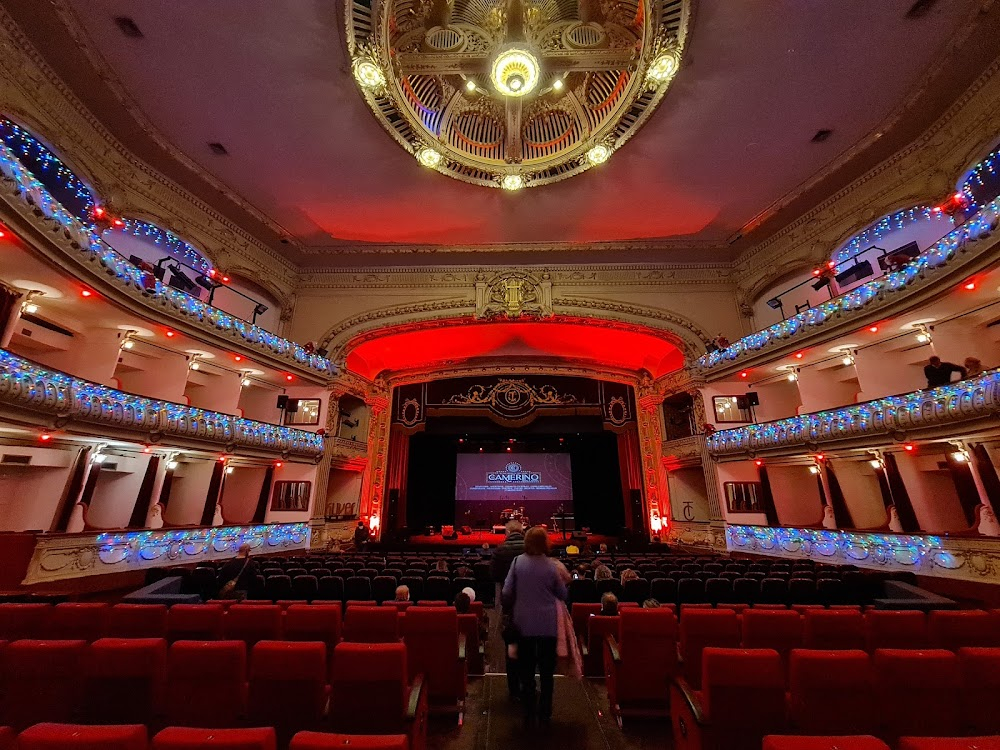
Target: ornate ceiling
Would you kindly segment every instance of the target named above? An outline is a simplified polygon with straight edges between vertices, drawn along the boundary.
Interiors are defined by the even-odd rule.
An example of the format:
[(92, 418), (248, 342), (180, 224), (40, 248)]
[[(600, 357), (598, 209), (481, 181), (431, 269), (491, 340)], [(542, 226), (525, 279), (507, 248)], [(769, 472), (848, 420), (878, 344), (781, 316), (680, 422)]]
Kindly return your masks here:
[(353, 72), (367, 103), (386, 130), (424, 166), (473, 184), (512, 190), (549, 184), (605, 163), (651, 115), (680, 65), (689, 12), (689, 0), (389, 0), (375, 4), (348, 3), (346, 25)]

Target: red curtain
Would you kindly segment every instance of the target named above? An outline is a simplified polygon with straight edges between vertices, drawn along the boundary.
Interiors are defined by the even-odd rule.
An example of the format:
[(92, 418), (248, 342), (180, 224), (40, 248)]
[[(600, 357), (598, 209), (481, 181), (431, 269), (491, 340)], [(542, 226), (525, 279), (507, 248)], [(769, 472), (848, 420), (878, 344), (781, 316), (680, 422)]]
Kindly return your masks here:
[(386, 498), (394, 490), (399, 494), (395, 510), (387, 506), (384, 508), (382, 522), (385, 528), (399, 529), (406, 525), (406, 492), (408, 477), (409, 434), (399, 429), (393, 428), (390, 433), (390, 438), (387, 471)]
[(629, 505), (632, 490), (643, 491), (642, 466), (638, 431), (634, 429), (629, 429), (617, 434), (617, 438), (623, 502), (626, 506), (625, 516), (627, 525), (632, 526), (633, 514)]

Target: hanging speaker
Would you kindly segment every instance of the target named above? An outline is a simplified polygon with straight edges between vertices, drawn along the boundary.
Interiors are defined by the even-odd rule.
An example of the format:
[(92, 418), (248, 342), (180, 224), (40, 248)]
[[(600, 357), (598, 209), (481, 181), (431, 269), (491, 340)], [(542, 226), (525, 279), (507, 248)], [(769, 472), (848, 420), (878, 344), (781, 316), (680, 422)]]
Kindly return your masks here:
[(283, 394), (278, 396), (277, 395), (276, 408), (281, 409), (285, 409), (288, 401), (288, 396)]
[(751, 391), (746, 394), (747, 401), (749, 406), (759, 406), (760, 404), (758, 392)]

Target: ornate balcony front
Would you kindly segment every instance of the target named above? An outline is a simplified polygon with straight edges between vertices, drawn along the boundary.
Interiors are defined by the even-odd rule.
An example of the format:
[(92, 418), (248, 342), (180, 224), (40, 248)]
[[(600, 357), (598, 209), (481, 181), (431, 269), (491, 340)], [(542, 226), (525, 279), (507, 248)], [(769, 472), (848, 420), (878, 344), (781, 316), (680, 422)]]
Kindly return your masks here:
[(324, 436), (302, 430), (265, 423), (170, 402), (134, 395), (44, 368), (4, 350), (0, 350), (0, 404), (49, 417), (56, 427), (75, 421), (124, 433), (143, 442), (157, 443), (164, 439), (172, 439), (180, 444), (207, 444), (233, 453), (241, 448), (253, 451), (320, 459), (324, 450)]
[(1000, 408), (1000, 371), (992, 371), (981, 376), (936, 388), (883, 398), (831, 410), (802, 415), (786, 419), (716, 432), (708, 438), (708, 453), (718, 457), (752, 456), (770, 452), (800, 452), (804, 449), (835, 444), (849, 444), (857, 447), (894, 440), (922, 437), (946, 437), (952, 432), (978, 428), (982, 422), (995, 429)]

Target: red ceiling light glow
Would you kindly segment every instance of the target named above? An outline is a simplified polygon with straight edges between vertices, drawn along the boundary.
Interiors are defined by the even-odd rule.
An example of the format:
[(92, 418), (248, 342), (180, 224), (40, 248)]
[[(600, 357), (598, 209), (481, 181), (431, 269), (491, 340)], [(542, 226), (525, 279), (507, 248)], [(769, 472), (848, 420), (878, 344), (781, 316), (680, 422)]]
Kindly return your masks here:
[(286, 374), (285, 377), (286, 381), (290, 382), (294, 380), (294, 376), (291, 374)]
[(6, 231), (5, 233), (4, 229), (0, 228), (0, 238), (4, 238), (6, 235)]
[(217, 270), (213, 268), (210, 268), (208, 272), (208, 276), (211, 278), (215, 278), (216, 274), (217, 274)]
[(46, 442), (51, 440), (52, 436), (50, 433), (46, 432), (42, 432), (39, 436), (39, 440), (43, 442)]
[(93, 292), (91, 290), (87, 289), (82, 289), (80, 293), (82, 297), (88, 298), (92, 296), (93, 296)]
[(230, 280), (230, 276), (224, 275), (220, 278), (223, 283), (229, 283), (231, 279)]
[(963, 285), (963, 289), (971, 291), (976, 289), (976, 282), (974, 281), (969, 281)]
[(124, 223), (121, 219), (117, 218), (113, 220), (113, 224), (115, 227), (119, 227), (119, 228), (124, 226)]
[(176, 336), (175, 332), (171, 330), (167, 330), (164, 335), (169, 338), (172, 338)]
[(234, 355), (234, 360), (237, 362), (241, 362), (243, 359), (244, 358), (240, 355)]
[(914, 451), (916, 446), (911, 443), (907, 443), (903, 445), (904, 450), (908, 452), (912, 452)]
[(821, 269), (813, 269), (812, 274), (812, 275), (816, 277), (820, 276), (821, 272), (822, 272)]
[(794, 355), (796, 359), (802, 359), (804, 355), (802, 352), (799, 352)]
[(152, 452), (152, 448), (148, 446), (147, 446), (143, 448), (143, 453), (148, 454)]
[(106, 209), (102, 206), (95, 206), (92, 210), (92, 214), (95, 218), (100, 219), (105, 217), (106, 213)]
[(274, 464), (276, 468), (280, 468), (283, 466), (283, 462), (279, 461), (278, 461)]
[(755, 466), (759, 467), (763, 465), (763, 460), (757, 459), (754, 462)]
[(868, 328), (869, 332), (873, 333), (877, 333), (879, 331), (879, 327), (877, 325), (873, 325)]
[(744, 379), (748, 378), (749, 373), (747, 372), (749, 371), (742, 371), (738, 374), (740, 378)]
[(825, 455), (821, 453), (815, 455), (815, 459), (819, 461), (824, 461), (825, 459)]

